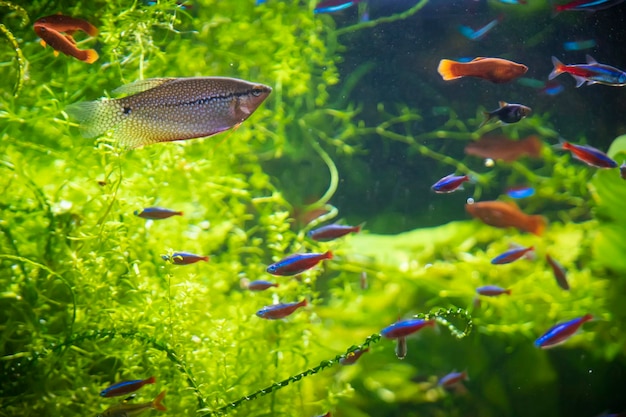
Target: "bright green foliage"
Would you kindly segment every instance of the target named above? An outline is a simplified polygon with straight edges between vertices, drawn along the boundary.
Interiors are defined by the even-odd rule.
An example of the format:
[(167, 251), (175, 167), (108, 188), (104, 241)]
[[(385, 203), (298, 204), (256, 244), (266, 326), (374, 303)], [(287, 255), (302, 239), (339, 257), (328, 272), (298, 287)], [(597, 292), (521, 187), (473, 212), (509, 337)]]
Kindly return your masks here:
[[(25, 80), (19, 96), (1, 95), (0, 113), (0, 416), (95, 415), (119, 400), (99, 398), (99, 391), (115, 381), (156, 376), (158, 384), (143, 387), (135, 401), (150, 401), (164, 388), (168, 415), (310, 416), (338, 408), (344, 416), (380, 415), (417, 404), (442, 406), (430, 414), (456, 416), (448, 393), (435, 385), (438, 377), (454, 368), (472, 367), (477, 375), (489, 375), (494, 362), (509, 354), (510, 372), (486, 377), (477, 394), (504, 415), (512, 408), (506, 387), (522, 382), (543, 387), (544, 410), (556, 407), (554, 391), (559, 378), (542, 351), (532, 348), (532, 340), (556, 321), (591, 312), (601, 320), (612, 320), (606, 280), (595, 276), (600, 264), (591, 255), (590, 241), (597, 221), (574, 224), (589, 212), (587, 183), (591, 171), (572, 166), (568, 156), (545, 151), (546, 167), (533, 171), (518, 163), (479, 176), (478, 195), (497, 172), (538, 184), (538, 198), (526, 205), (528, 211), (542, 211), (554, 203), (562, 204), (552, 217), (557, 219), (542, 238), (499, 230), (468, 221), (393, 236), (357, 235), (342, 243), (314, 244), (292, 228), (294, 209), (263, 165), (285, 152), (296, 161), (320, 158), (332, 172), (329, 191), (314, 207), (325, 206), (337, 186), (338, 174), (331, 159), (316, 140), (347, 157), (360, 150), (351, 142), (369, 133), (405, 143), (410, 150), (463, 170), (466, 165), (423, 144), (431, 139), (474, 140), (480, 135), (469, 128), (479, 123), (459, 120), (453, 112), (440, 130), (412, 133), (410, 123), (422, 119), (416, 110), (405, 107), (374, 128), (358, 121), (354, 104), (340, 110), (328, 108), (328, 87), (338, 81), (339, 48), (331, 19), (312, 14), (313, 3), (274, 0), (255, 7), (254, 1), (195, 1), (189, 10), (171, 2), (84, 2), (50, 9), (47, 2), (34, 2), (26, 11), (30, 20), (58, 12), (88, 19), (101, 30), (95, 39), (79, 39), (79, 47), (97, 47), (101, 59), (90, 65), (41, 47), (30, 26), (10, 26), (28, 64), (27, 78), (14, 69), (3, 83)], [(125, 153), (106, 138), (85, 140), (62, 111), (70, 103), (98, 98), (120, 85), (141, 78), (197, 75), (231, 76), (268, 84), (274, 89), (268, 101), (238, 129), (213, 138), (155, 145)], [(266, 265), (293, 252), (334, 250), (336, 258), (297, 278), (279, 278), (280, 287), (259, 293), (241, 290), (241, 279), (267, 279)], [(409, 358), (428, 357), (399, 363), (393, 356), (393, 341), (379, 340), (379, 329), (410, 315), (437, 319), (439, 332), (428, 329), (409, 341)], [(588, 328), (606, 330), (579, 335), (567, 345), (588, 351), (601, 337), (604, 356), (611, 358), (622, 352), (605, 324), (589, 323)], [(285, 320), (267, 321), (254, 316), (257, 310), (276, 301), (291, 302), (307, 297), (312, 304)], [(513, 242), (537, 247), (537, 260), (495, 267), (488, 262)], [(469, 317), (476, 285), (496, 284), (512, 288), (512, 296), (487, 299)], [(572, 291), (560, 291), (543, 259), (547, 251), (569, 269)], [(153, 205), (184, 211), (184, 216), (148, 222), (132, 213)], [(161, 258), (177, 250), (212, 256), (210, 262), (178, 267)], [(371, 347), (355, 367), (339, 367), (338, 360), (360, 347)], [(519, 124), (523, 130), (555, 135), (537, 115)], [(598, 218), (608, 196), (597, 183)], [(359, 276), (366, 272), (370, 288), (359, 288)], [(1, 50), (3, 60), (13, 65), (13, 55)], [(519, 138), (518, 127), (509, 127), (507, 133)], [(527, 363), (543, 365), (534, 373)]]

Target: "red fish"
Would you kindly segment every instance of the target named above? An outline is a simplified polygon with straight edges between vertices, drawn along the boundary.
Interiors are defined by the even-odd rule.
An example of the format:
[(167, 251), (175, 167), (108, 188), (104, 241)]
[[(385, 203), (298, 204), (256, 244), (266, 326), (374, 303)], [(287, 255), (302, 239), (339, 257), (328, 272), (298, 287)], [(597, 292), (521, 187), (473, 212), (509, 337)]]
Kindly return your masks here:
[(318, 241), (330, 241), (346, 235), (352, 233), (357, 233), (361, 230), (361, 226), (352, 226), (335, 224), (331, 224), (317, 228), (308, 232), (307, 236), (313, 240)]
[(116, 396), (125, 395), (135, 391), (147, 384), (153, 384), (157, 381), (154, 376), (152, 376), (144, 380), (132, 380), (120, 382), (112, 385), (105, 389), (100, 392), (100, 396), (105, 397), (112, 397)]
[(381, 336), (389, 339), (393, 339), (401, 337), (405, 337), (411, 334), (416, 332), (425, 327), (428, 326), (434, 327), (436, 323), (434, 320), (416, 319), (410, 319), (406, 320), (399, 321), (390, 325), (385, 328), (380, 332)]
[(522, 212), (516, 204), (512, 203), (497, 201), (487, 201), (483, 202), (477, 202), (464, 205), (469, 214), (485, 223), (485, 224), (500, 228), (514, 227), (520, 230), (532, 233), (536, 235), (541, 236), (547, 225), (547, 221), (543, 216), (537, 215), (528, 215)]
[(491, 58), (479, 57), (467, 63), (458, 62), (446, 59), (441, 60), (438, 67), (438, 71), (445, 81), (468, 76), (480, 78), (496, 83), (505, 83), (513, 80), (521, 76), (527, 72), (528, 67), (522, 64), (499, 58)]
[(483, 286), (476, 288), (476, 292), (481, 295), (488, 296), (498, 296), (504, 294), (509, 295), (511, 294), (511, 290), (492, 285), (486, 285), (488, 286)]
[(45, 47), (47, 43), (55, 50), (55, 55), (60, 52), (88, 63), (93, 63), (98, 59), (98, 55), (96, 51), (92, 49), (87, 50), (77, 49), (75, 39), (71, 36), (75, 31), (80, 30), (85, 32), (91, 36), (97, 35), (98, 29), (88, 22), (84, 20), (61, 15), (53, 15), (38, 19), (33, 26), (35, 32), (42, 40), (42, 45)]
[(505, 252), (503, 254), (499, 255), (491, 260), (491, 264), (506, 264), (511, 263), (519, 259), (523, 256), (529, 252), (534, 250), (533, 246), (526, 248), (515, 248)]
[(561, 141), (559, 145), (562, 149), (569, 150), (575, 158), (587, 164), (587, 165), (599, 168), (614, 168), (618, 166), (618, 164), (606, 154), (599, 150), (590, 146), (572, 144), (566, 141)]
[(251, 282), (247, 283), (246, 288), (250, 290), (251, 291), (262, 291), (272, 287), (277, 287), (280, 285), (278, 284), (263, 280), (256, 280)]
[(505, 137), (493, 136), (483, 136), (477, 141), (469, 143), (465, 148), (465, 153), (483, 158), (490, 158), (507, 162), (512, 162), (526, 155), (533, 158), (540, 158), (542, 143), (537, 136), (532, 135), (520, 140), (511, 140)]
[(74, 33), (75, 31), (80, 30), (93, 37), (98, 34), (98, 29), (88, 21), (78, 18), (57, 14), (40, 18), (34, 22), (34, 27), (45, 27), (46, 29), (58, 32), (64, 32), (70, 35)]
[(346, 355), (346, 357), (341, 359), (340, 360), (339, 362), (343, 365), (351, 365), (355, 363), (363, 354), (369, 351), (369, 348), (363, 349), (365, 350), (358, 349)]
[(187, 252), (174, 252), (171, 256), (167, 255), (162, 255), (162, 259), (163, 259), (177, 265), (186, 265), (195, 263), (201, 261), (209, 262), (209, 256), (202, 256)]
[(452, 372), (445, 376), (440, 379), (438, 383), (439, 386), (446, 388), (452, 387), (457, 384), (461, 382), (469, 379), (466, 371), (461, 372)]
[(134, 213), (136, 216), (141, 217), (146, 219), (155, 220), (165, 219), (176, 215), (180, 216), (184, 215), (182, 211), (176, 211), (160, 207), (149, 207), (142, 210), (141, 212), (137, 210)]
[(543, 348), (548, 348), (563, 343), (573, 335), (584, 323), (593, 319), (593, 315), (587, 314), (585, 316), (573, 319), (569, 321), (557, 324), (551, 328), (534, 342), (536, 347)]
[(273, 275), (286, 276), (296, 275), (307, 270), (312, 268), (321, 261), (327, 259), (332, 259), (333, 255), (331, 251), (328, 251), (324, 253), (293, 254), (271, 265), (267, 268), (267, 272)]
[(546, 254), (546, 259), (552, 270), (558, 285), (565, 290), (569, 290), (570, 288), (567, 278), (566, 274), (566, 270), (555, 260), (548, 254)]
[(257, 316), (262, 318), (272, 320), (285, 318), (295, 312), (299, 307), (304, 307), (308, 304), (305, 298), (301, 302), (291, 303), (278, 304), (267, 306), (260, 310), (256, 314)]
[(462, 186), (463, 182), (469, 182), (471, 178), (467, 175), (455, 176), (453, 173), (442, 178), (430, 187), (434, 192), (439, 193), (450, 193), (463, 188)]

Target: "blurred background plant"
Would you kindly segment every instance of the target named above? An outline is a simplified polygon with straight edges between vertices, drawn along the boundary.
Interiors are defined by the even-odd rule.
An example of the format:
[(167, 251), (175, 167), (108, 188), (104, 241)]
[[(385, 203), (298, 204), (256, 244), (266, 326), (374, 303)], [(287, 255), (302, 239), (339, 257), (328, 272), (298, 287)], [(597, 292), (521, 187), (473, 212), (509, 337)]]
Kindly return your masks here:
[[(493, 415), (555, 415), (578, 406), (564, 403), (559, 393), (576, 393), (591, 404), (611, 404), (624, 376), (624, 328), (619, 253), (611, 231), (624, 203), (610, 191), (622, 181), (613, 170), (595, 173), (544, 146), (541, 162), (497, 163), (489, 170), (477, 159), (449, 152), (450, 144), (470, 142), (495, 126), (476, 131), (481, 116), (460, 117), (451, 104), (399, 102), (370, 104), (357, 99), (375, 65), (372, 61), (340, 78), (339, 66), (347, 50), (338, 41), (332, 17), (313, 15), (314, 1), (225, 2), (208, 0), (187, 5), (172, 1), (96, 2), (33, 1), (24, 11), (11, 2), (0, 2), (7, 42), (0, 42), (0, 60), (7, 76), (0, 79), (0, 188), (0, 324), (0, 416), (95, 415), (117, 401), (98, 397), (99, 390), (116, 381), (157, 376), (157, 384), (140, 390), (141, 401), (152, 400), (162, 388), (168, 391), (164, 402), (172, 415), (204, 415), (244, 396), (322, 364), (323, 371), (231, 409), (229, 415), (311, 416), (332, 409), (342, 416)], [(62, 111), (69, 103), (101, 97), (121, 85), (141, 78), (201, 75), (231, 76), (268, 84), (274, 89), (268, 101), (237, 130), (214, 138), (156, 145), (124, 153), (106, 138), (85, 140)], [(474, 197), (498, 197), (503, 187), (521, 181), (536, 184), (537, 195), (523, 204), (525, 210), (547, 214), (552, 223), (544, 237), (514, 234), (466, 220), (389, 236), (365, 233), (347, 238), (346, 242), (314, 243), (303, 235), (307, 210), (332, 209), (326, 218), (341, 217), (376, 232), (401, 232), (418, 225), (443, 223), (461, 209), (467, 195), (453, 195), (436, 217), (428, 206), (409, 208), (418, 220), (400, 221), (396, 212), (381, 210), (372, 219), (361, 217), (376, 191), (398, 180), (393, 159), (383, 166), (368, 166), (362, 157), (396, 146), (428, 168), (474, 172), (478, 177)], [(409, 339), (407, 360), (397, 361), (390, 341), (375, 343), (354, 367), (340, 367), (331, 360), (401, 317), (460, 307), (472, 310), (476, 331), (460, 342), (444, 329)], [(59, 12), (88, 20), (101, 30), (95, 40), (79, 39), (99, 51), (101, 59), (90, 65), (41, 47), (28, 21)], [(279, 278), (280, 287), (259, 294), (242, 290), (240, 280), (264, 278), (267, 265), (293, 252), (334, 250), (336, 259), (295, 279)], [(534, 349), (531, 341), (553, 323), (590, 312), (599, 319), (565, 348), (548, 353)], [(305, 298), (313, 304), (284, 321), (263, 321), (253, 314), (265, 305)], [(533, 133), (555, 140), (558, 135), (544, 112), (503, 130), (514, 139)], [(496, 268), (488, 261), (513, 243), (537, 246), (537, 259)], [(456, 368), (470, 372), (469, 392), (456, 395), (437, 386), (437, 378)], [(556, 286), (543, 257), (549, 250), (568, 270), (573, 289), (566, 293)], [(511, 287), (513, 296), (483, 300), (479, 308), (473, 307), (474, 288), (487, 283)], [(140, 219), (132, 213), (153, 204), (183, 211), (185, 216), (158, 221)], [(186, 266), (168, 265), (160, 256), (184, 250), (212, 257), (209, 262)], [(419, 188), (428, 189), (432, 180), (418, 176)], [(608, 247), (616, 249), (610, 260), (601, 255)], [(398, 194), (375, 207), (403, 199)]]

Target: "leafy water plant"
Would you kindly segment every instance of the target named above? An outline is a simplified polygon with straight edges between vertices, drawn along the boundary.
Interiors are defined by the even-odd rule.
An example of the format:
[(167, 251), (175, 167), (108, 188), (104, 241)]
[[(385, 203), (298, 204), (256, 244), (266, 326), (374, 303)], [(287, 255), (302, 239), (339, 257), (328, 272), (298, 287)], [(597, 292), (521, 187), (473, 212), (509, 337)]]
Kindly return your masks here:
[[(601, 319), (611, 319), (611, 306), (605, 304), (607, 280), (594, 278), (588, 240), (595, 223), (553, 225), (537, 252), (549, 250), (571, 271), (572, 291), (564, 294), (555, 285), (538, 292), (537, 281), (554, 283), (541, 262), (525, 262), (505, 267), (506, 274), (495, 272), (488, 260), (507, 246), (506, 232), (469, 221), (395, 236), (356, 235), (343, 242), (316, 243), (305, 238), (307, 228), (293, 229), (293, 204), (268, 168), (276, 156), (287, 155), (295, 161), (318, 159), (324, 173), (309, 179), (321, 197), (306, 209), (328, 208), (327, 220), (338, 214), (330, 203), (340, 178), (332, 154), (348, 157), (363, 151), (355, 142), (370, 133), (404, 143), (422, 155), (461, 169), (469, 165), (422, 143), (431, 139), (472, 139), (476, 134), (452, 113), (442, 129), (415, 134), (411, 123), (420, 117), (407, 107), (374, 128), (358, 120), (358, 105), (330, 109), (328, 87), (338, 81), (339, 45), (330, 19), (319, 19), (298, 2), (270, 1), (257, 6), (252, 2), (197, 1), (189, 9), (172, 0), (123, 4), (102, 1), (62, 7), (62, 13), (87, 19), (101, 29), (96, 41), (101, 57), (92, 66), (42, 48), (28, 26), (13, 31), (29, 63), (29, 75), (18, 98), (2, 96), (0, 106), (0, 291), (0, 416), (95, 415), (118, 401), (99, 397), (100, 389), (120, 380), (156, 376), (156, 384), (140, 389), (137, 401), (152, 400), (160, 390), (168, 390), (164, 401), (170, 415), (309, 416), (337, 408), (345, 416), (383, 415), (423, 406), (429, 415), (460, 415), (462, 410), (449, 403), (450, 395), (436, 385), (437, 376), (453, 367), (470, 367), (473, 379), (483, 382), (476, 395), (499, 406), (465, 405), (466, 409), (508, 411), (515, 407), (514, 388), (498, 399), (504, 389), (521, 381), (547, 385), (546, 405), (558, 376), (543, 354), (531, 348), (537, 323), (544, 326), (563, 315), (591, 311)], [(266, 83), (274, 89), (268, 101), (236, 131), (214, 138), (123, 151), (106, 136), (94, 142), (83, 138), (63, 111), (69, 103), (97, 98), (123, 84), (141, 78), (196, 75), (232, 76)], [(292, 252), (334, 251), (336, 260), (293, 278), (281, 278), (280, 286), (261, 293), (241, 290), (240, 280), (264, 278), (266, 266)], [(393, 343), (380, 341), (379, 330), (400, 316), (435, 319), (440, 330), (408, 339), (408, 358), (402, 363), (393, 356)], [(512, 171), (549, 185), (585, 188), (584, 180), (567, 171), (568, 156), (550, 156), (555, 165), (553, 176), (512, 165)], [(474, 287), (493, 279), (513, 287), (512, 298), (490, 300), (470, 315)], [(305, 299), (312, 305), (281, 321), (266, 321), (254, 315), (263, 305)], [(540, 373), (527, 368), (502, 384), (503, 377), (491, 377), (490, 367), (509, 354), (519, 366), (536, 359), (546, 366)], [(576, 338), (571, 345), (589, 352), (596, 337), (607, 341), (602, 351), (608, 359), (620, 354), (610, 332), (597, 332)], [(210, 257), (210, 261), (185, 266), (163, 261), (162, 256), (183, 250)], [(184, 212), (164, 220), (145, 220), (133, 212), (156, 205)], [(32, 19), (60, 11), (39, 0), (25, 10)], [(339, 361), (357, 349), (371, 348), (354, 367), (339, 366)], [(536, 244), (534, 236), (514, 236), (517, 243)], [(359, 276), (368, 275), (369, 289), (359, 287)], [(286, 176), (307, 175), (289, 170)]]

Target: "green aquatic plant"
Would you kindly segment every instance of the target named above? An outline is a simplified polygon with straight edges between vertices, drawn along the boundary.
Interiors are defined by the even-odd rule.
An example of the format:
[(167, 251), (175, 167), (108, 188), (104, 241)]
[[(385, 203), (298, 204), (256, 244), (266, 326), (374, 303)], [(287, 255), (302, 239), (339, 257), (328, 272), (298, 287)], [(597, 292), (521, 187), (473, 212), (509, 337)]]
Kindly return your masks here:
[[(15, 58), (17, 65), (17, 70), (16, 79), (13, 90), (13, 97), (17, 99), (23, 86), (24, 80), (26, 73), (27, 62), (17, 40), (12, 32), (4, 23), (0, 23), (0, 32), (3, 34), (15, 53)], [(11, 10), (12, 14), (19, 16), (20, 20), (19, 27), (25, 28), (29, 22), (28, 14), (25, 9), (18, 5), (7, 1), (0, 1), (0, 8), (5, 8)], [(10, 16), (8, 14), (4, 16)]]
[[(164, 401), (170, 415), (288, 416), (320, 414), (332, 408), (347, 416), (402, 414), (417, 408), (424, 415), (459, 415), (464, 411), (510, 414), (517, 398), (513, 387), (520, 383), (547, 387), (541, 397), (547, 410), (555, 406), (554, 391), (560, 378), (545, 354), (532, 346), (532, 340), (544, 329), (566, 316), (591, 312), (600, 319), (567, 345), (587, 353), (601, 339), (605, 358), (616, 358), (621, 346), (610, 331), (619, 297), (608, 303), (609, 281), (595, 276), (599, 265), (591, 251), (595, 220), (588, 220), (588, 208), (604, 206), (587, 200), (586, 183), (593, 171), (571, 168), (569, 157), (545, 149), (546, 166), (533, 171), (523, 164), (497, 165), (492, 172), (474, 167), (475, 161), (448, 156), (440, 146), (443, 141), (473, 141), (493, 126), (473, 131), (479, 120), (463, 120), (450, 108), (442, 125), (435, 130), (418, 125), (425, 111), (400, 104), (394, 113), (379, 105), (380, 124), (359, 120), (362, 106), (331, 100), (330, 86), (337, 82), (341, 48), (331, 19), (312, 15), (313, 4), (275, 0), (256, 6), (253, 2), (200, 1), (185, 9), (172, 1), (122, 3), (100, 2), (68, 6), (61, 12), (86, 18), (101, 30), (95, 42), (101, 58), (92, 66), (41, 47), (29, 27), (16, 36), (31, 68), (18, 99), (3, 96), (0, 109), (0, 289), (0, 416), (96, 415), (117, 402), (97, 395), (112, 382), (156, 375), (157, 383), (138, 390), (138, 401), (152, 400), (160, 390), (168, 390)], [(397, 235), (358, 234), (340, 242), (317, 243), (306, 239), (306, 230), (339, 215), (333, 201), (342, 174), (338, 162), (367, 152), (360, 141), (370, 135), (405, 144), (411, 151), (458, 169), (478, 172), (480, 187), (489, 190), (492, 173), (506, 173), (537, 182), (539, 197), (524, 208), (539, 212), (556, 200), (564, 204), (550, 216), (553, 222), (544, 238), (515, 234), (468, 221)], [(232, 76), (268, 84), (274, 89), (267, 102), (235, 131), (217, 137), (123, 151), (107, 135), (97, 140), (85, 139), (63, 110), (71, 103), (96, 99), (125, 83), (144, 78), (195, 75)], [(336, 259), (292, 279), (274, 277), (280, 286), (259, 294), (241, 289), (241, 281), (266, 277), (267, 265), (293, 252), (333, 251)], [(431, 318), (438, 322), (438, 331), (427, 330), (408, 340), (408, 357), (404, 362), (394, 358), (394, 342), (381, 340), (378, 331), (400, 317)], [(448, 392), (437, 386), (437, 377), (454, 368), (470, 368), (479, 401), (455, 407)], [(305, 209), (326, 209), (329, 213), (305, 227), (294, 228), (294, 193), (286, 185), (303, 182), (316, 198)], [(537, 246), (538, 259), (494, 269), (489, 260), (512, 242)], [(268, 321), (254, 316), (263, 306), (305, 298), (312, 304), (283, 321)], [(514, 288), (512, 297), (483, 300), (479, 309), (472, 304), (476, 285), (494, 282)], [(568, 269), (572, 291), (559, 290), (541, 256), (549, 251)], [(507, 129), (511, 137), (536, 131), (554, 137), (548, 122), (535, 116)], [(184, 215), (152, 222), (135, 216), (133, 211), (156, 205), (182, 211)], [(161, 256), (184, 250), (211, 257), (209, 262), (182, 266), (165, 262)], [(354, 367), (339, 366), (339, 361), (358, 349), (370, 348)], [(31, 18), (56, 13), (40, 1), (25, 10)], [(493, 375), (493, 365), (511, 366), (511, 373)], [(299, 170), (301, 162), (310, 161), (319, 170)], [(526, 365), (534, 360), (541, 365), (539, 372)]]

